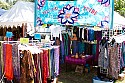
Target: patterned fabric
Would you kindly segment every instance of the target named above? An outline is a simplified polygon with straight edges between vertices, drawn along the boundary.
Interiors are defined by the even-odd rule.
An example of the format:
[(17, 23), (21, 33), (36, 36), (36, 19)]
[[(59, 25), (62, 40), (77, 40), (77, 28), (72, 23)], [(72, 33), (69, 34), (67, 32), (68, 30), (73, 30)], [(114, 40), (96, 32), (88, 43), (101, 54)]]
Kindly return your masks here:
[(109, 60), (109, 75), (113, 78), (118, 79), (119, 69), (119, 60), (118, 47), (116, 43), (112, 46), (110, 45), (108, 46)]
[(14, 77), (17, 78), (15, 79), (19, 81), (20, 77), (20, 55), (18, 55), (18, 44), (12, 44), (12, 54), (13, 58), (12, 56), (13, 61), (13, 65)]
[(102, 30), (102, 35), (108, 39), (114, 35), (116, 36), (117, 35), (122, 34), (122, 30), (112, 30), (106, 29), (108, 30)]
[(36, 70), (34, 64), (33, 57), (30, 51), (28, 51), (24, 50), (23, 52), (22, 50), (22, 54), (20, 51), (21, 55), (20, 53), (21, 59), (21, 72), (20, 83), (30, 83), (34, 82), (34, 76), (36, 72)]
[(106, 41), (103, 45), (100, 41), (99, 51), (100, 50), (99, 56), (98, 59), (98, 66), (100, 67), (104, 67), (102, 68), (107, 69), (109, 65), (109, 59), (107, 47), (107, 43)]
[(8, 44), (6, 44), (6, 53), (5, 64), (5, 68), (4, 73), (5, 71), (5, 76), (8, 80), (12, 80), (13, 78), (13, 71), (12, 58), (12, 45)]
[(119, 44), (118, 47), (118, 73), (120, 73), (121, 65), (121, 61), (122, 59), (121, 54), (122, 56), (121, 52), (122, 54), (121, 44)]
[(41, 67), (40, 63), (41, 59), (40, 61), (40, 55), (38, 54), (33, 54), (34, 65), (35, 65), (36, 70), (36, 74), (34, 78), (34, 82), (37, 83), (41, 83), (42, 82), (41, 77)]

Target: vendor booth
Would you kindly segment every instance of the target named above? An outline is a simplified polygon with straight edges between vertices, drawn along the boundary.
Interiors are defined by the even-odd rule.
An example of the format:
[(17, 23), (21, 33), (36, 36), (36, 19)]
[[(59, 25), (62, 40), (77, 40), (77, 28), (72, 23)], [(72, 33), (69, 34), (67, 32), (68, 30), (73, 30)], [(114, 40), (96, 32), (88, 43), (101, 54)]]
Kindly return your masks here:
[[(86, 72), (88, 75), (93, 67), (97, 66), (96, 74), (98, 74), (91, 79), (93, 83), (111, 83), (124, 80), (125, 74), (124, 75), (125, 69), (124, 71), (125, 63), (125, 51), (124, 53), (125, 47), (125, 39), (123, 27), (124, 23), (124, 19), (115, 12), (114, 11), (114, 0), (74, 0), (66, 1), (44, 0), (35, 0), (35, 5), (32, 3), (19, 1), (7, 12), (0, 17), (0, 25), (4, 27), (3, 29), (4, 31), (5, 27), (16, 25), (14, 26), (22, 26), (15, 29), (21, 28), (22, 32), (18, 32), (23, 34), (21, 39), (20, 37), (20, 41), (1, 41), (1, 55), (2, 56), (0, 66), (0, 75), (1, 81), (7, 81), (17, 83), (54, 83), (58, 82), (58, 78), (60, 74), (60, 65), (64, 64), (67, 72), (72, 66), (75, 66), (75, 73), (82, 73)], [(30, 42), (30, 38), (24, 38), (26, 34), (31, 31), (34, 38)], [(28, 22), (32, 28), (28, 29)], [(115, 28), (121, 25), (121, 28)], [(9, 28), (6, 30), (11, 32)], [(11, 36), (5, 35), (9, 38)], [(77, 83), (79, 82), (74, 82)], [(35, 11), (34, 10), (35, 7)]]
[[(0, 16), (0, 22), (1, 30), (6, 29), (3, 27), (9, 28), (7, 27), (11, 27), (12, 29), (11, 31), (14, 31), (19, 32), (18, 35), (21, 34), (22, 37), (26, 36), (26, 31), (27, 33), (26, 29), (27, 31), (28, 29), (28, 33), (31, 29), (32, 27), (33, 29), (33, 26), (34, 22), (33, 24), (34, 18), (34, 3), (30, 2), (19, 1), (14, 5), (13, 6), (13, 7), (5, 13), (4, 14)], [(14, 27), (12, 26), (17, 27), (20, 28), (19, 27), (23, 30), (20, 30), (22, 31), (16, 30), (18, 28), (15, 29), (15, 30), (13, 28)], [(1, 33), (1, 36), (5, 36), (6, 35), (4, 34), (2, 35)], [(5, 33), (6, 33), (7, 30), (4, 30)], [(14, 35), (16, 35), (15, 33)]]

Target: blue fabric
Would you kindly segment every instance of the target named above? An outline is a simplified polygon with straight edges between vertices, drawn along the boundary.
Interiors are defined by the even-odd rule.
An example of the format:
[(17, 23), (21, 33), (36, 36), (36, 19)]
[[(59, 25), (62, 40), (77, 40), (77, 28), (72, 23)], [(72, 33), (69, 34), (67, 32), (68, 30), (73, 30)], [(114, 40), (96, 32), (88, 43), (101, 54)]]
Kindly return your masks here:
[(88, 41), (94, 41), (94, 30), (92, 29), (88, 29)]
[(51, 66), (51, 78), (53, 79), (55, 77), (54, 72), (55, 72), (55, 68), (54, 55), (54, 49), (52, 49), (50, 50), (50, 54)]
[(78, 41), (77, 40), (73, 40), (72, 43), (72, 54), (75, 55), (76, 55), (77, 52), (78, 54)]
[(124, 68), (125, 66), (125, 44), (123, 42), (122, 45), (122, 56), (124, 64)]
[(84, 47), (85, 48), (84, 42), (78, 42), (78, 48), (79, 54), (83, 53), (85, 51)]
[(93, 44), (92, 47), (92, 55), (96, 55), (96, 45), (98, 44)]

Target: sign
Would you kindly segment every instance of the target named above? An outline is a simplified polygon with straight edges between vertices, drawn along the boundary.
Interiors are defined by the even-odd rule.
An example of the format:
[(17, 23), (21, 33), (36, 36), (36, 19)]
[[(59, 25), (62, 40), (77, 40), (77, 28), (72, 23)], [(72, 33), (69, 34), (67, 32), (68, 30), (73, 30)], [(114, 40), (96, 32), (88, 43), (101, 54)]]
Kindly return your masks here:
[(23, 44), (28, 44), (29, 42), (29, 38), (20, 38), (20, 43)]
[(35, 34), (34, 37), (36, 39), (41, 39), (41, 35), (39, 34)]
[(34, 22), (35, 26), (41, 26), (43, 24), (51, 24), (68, 25), (75, 25), (73, 26), (81, 25), (85, 25), (100, 26), (104, 28), (112, 28), (113, 24), (113, 18), (114, 4), (114, 0), (83, 0), (67, 1), (69, 0), (62, 1), (50, 0), (52, 1), (46, 0), (35, 0), (35, 20)]
[(7, 38), (12, 38), (13, 34), (12, 32), (8, 32), (7, 30), (6, 35)]

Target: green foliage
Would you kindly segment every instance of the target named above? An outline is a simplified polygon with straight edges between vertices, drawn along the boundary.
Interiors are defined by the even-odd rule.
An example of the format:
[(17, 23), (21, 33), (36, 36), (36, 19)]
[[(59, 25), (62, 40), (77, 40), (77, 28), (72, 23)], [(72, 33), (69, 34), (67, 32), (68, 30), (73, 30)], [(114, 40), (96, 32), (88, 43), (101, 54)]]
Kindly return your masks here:
[(9, 9), (11, 7), (8, 3), (0, 1), (0, 8), (8, 10), (6, 9)]
[(119, 14), (125, 17), (125, 0), (115, 0), (114, 6), (114, 10), (118, 12), (119, 12)]

